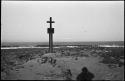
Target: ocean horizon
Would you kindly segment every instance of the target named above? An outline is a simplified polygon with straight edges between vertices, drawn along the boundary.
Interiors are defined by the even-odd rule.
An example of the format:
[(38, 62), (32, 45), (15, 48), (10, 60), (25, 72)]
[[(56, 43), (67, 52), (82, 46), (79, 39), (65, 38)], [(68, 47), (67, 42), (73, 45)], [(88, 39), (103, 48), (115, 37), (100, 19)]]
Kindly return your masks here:
[[(94, 47), (94, 46), (99, 47), (124, 47), (124, 41), (99, 41), (93, 42), (95, 41), (91, 42), (54, 42), (53, 46), (55, 47), (53, 48), (60, 48), (64, 47), (71, 48), (75, 48), (76, 46), (76, 48), (80, 46), (85, 46), (90, 45)], [(48, 42), (3, 42), (5, 43), (1, 43), (1, 49), (16, 49), (31, 48), (49, 48)]]

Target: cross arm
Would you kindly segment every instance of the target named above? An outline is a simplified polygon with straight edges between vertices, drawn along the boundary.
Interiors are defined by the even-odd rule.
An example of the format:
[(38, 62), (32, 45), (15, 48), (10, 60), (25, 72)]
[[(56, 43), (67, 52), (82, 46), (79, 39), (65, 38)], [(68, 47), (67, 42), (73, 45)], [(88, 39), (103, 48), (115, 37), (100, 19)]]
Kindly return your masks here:
[(47, 23), (55, 23), (55, 21), (47, 21)]

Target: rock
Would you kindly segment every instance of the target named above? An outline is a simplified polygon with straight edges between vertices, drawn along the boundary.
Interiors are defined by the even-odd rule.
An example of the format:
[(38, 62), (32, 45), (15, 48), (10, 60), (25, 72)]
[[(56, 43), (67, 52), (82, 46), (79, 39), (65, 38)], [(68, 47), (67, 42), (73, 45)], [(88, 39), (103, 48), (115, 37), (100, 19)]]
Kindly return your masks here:
[(6, 73), (5, 72), (1, 72), (1, 80), (5, 80), (6, 76)]
[(61, 56), (61, 54), (59, 53), (49, 53), (42, 55), (42, 57), (50, 57), (55, 58)]
[(107, 73), (106, 77), (105, 75), (105, 80), (112, 80), (113, 76), (114, 77), (112, 73)]
[(120, 59), (119, 61), (123, 63), (124, 63), (124, 59)]

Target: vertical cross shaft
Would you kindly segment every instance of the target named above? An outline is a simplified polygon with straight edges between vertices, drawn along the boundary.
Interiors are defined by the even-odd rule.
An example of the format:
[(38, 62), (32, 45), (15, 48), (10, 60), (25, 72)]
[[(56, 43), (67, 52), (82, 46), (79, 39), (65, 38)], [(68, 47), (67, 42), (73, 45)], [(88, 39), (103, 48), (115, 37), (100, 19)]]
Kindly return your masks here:
[(50, 17), (50, 21), (47, 21), (47, 23), (50, 23), (50, 28), (48, 28), (49, 38), (49, 52), (52, 53), (53, 51), (53, 38), (54, 28), (52, 28), (52, 23), (56, 23), (53, 21), (52, 22), (52, 17)]
[(49, 35), (49, 52), (52, 53), (53, 51), (53, 36), (51, 32)]
[(50, 17), (50, 23), (49, 21), (50, 25), (50, 28), (52, 28), (52, 22), (53, 24), (52, 19), (52, 17)]

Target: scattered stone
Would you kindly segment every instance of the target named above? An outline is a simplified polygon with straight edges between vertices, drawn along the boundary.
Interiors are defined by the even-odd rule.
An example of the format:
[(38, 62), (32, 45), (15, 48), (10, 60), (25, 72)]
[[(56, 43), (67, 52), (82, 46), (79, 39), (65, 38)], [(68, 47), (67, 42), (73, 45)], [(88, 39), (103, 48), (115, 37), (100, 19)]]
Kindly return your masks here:
[(5, 72), (1, 72), (1, 80), (5, 80), (6, 76), (6, 73)]

